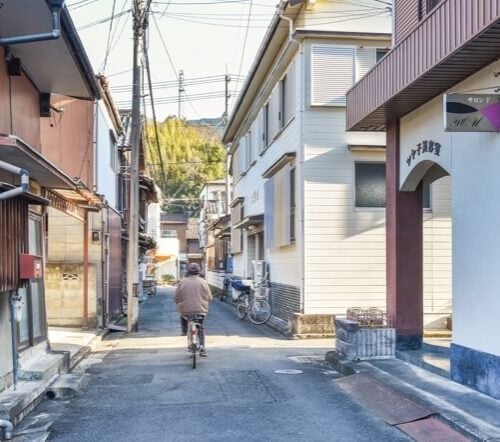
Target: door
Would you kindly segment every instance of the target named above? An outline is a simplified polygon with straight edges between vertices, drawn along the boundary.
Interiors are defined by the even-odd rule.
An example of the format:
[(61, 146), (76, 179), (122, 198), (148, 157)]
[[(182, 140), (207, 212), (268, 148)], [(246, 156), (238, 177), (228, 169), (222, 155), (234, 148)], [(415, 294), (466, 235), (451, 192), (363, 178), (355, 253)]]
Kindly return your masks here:
[[(19, 292), (22, 297), (22, 306), (20, 312), (21, 319), (18, 323), (18, 345), (20, 349), (32, 346), (46, 338), (46, 320), (45, 309), (44, 288), (43, 279), (32, 279), (26, 288), (19, 289)], [(40, 216), (30, 213), (28, 222), (29, 242), (29, 254), (43, 256), (43, 248), (42, 243), (43, 239), (42, 230), (42, 220)]]

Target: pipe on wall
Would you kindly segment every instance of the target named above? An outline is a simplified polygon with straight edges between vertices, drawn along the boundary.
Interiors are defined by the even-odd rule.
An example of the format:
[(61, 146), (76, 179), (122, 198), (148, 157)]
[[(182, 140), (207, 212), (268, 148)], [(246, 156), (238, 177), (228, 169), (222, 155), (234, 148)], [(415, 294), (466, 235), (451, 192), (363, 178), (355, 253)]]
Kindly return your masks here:
[(60, 16), (64, 1), (62, 0), (50, 0), (51, 6), (52, 27), (52, 31), (44, 33), (0, 38), (0, 45), (4, 46), (9, 45), (28, 43), (51, 40), (55, 40), (59, 38), (61, 34), (61, 23)]
[(6, 440), (11, 440), (12, 436), (13, 429), (13, 425), (10, 421), (2, 419), (0, 419), (0, 428), (3, 428), (3, 438)]
[(87, 328), (89, 324), (89, 311), (88, 313), (89, 301), (88, 297), (89, 295), (89, 231), (89, 227), (88, 212), (86, 209), (85, 213), (83, 225), (83, 327)]
[(14, 390), (17, 389), (19, 366), (18, 354), (17, 347), (17, 324), (16, 303), (20, 301), (20, 297), (16, 291), (11, 291), (9, 299), (10, 314), (11, 328), (11, 338), (12, 354), (13, 376), (13, 380)]
[(21, 195), (29, 190), (29, 174), (27, 170), (18, 167), (4, 161), (0, 161), (0, 168), (4, 170), (13, 174), (20, 175), (21, 179), (21, 185), (13, 189), (7, 191), (0, 194), (0, 200), (4, 200), (12, 198)]

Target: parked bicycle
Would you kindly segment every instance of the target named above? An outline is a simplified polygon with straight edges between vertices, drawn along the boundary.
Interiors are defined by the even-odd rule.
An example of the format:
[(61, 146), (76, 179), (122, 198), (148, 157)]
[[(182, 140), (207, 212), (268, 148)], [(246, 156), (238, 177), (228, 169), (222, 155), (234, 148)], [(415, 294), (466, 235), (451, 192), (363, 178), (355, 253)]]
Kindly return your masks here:
[(237, 317), (242, 320), (247, 316), (251, 322), (257, 325), (265, 324), (270, 318), (272, 313), (271, 306), (267, 300), (268, 288), (263, 285), (251, 285), (249, 292), (244, 292), (239, 296), (237, 306)]
[(199, 354), (202, 349), (200, 345), (199, 329), (204, 318), (202, 315), (195, 315), (191, 316), (187, 316), (186, 318), (188, 321), (188, 330), (187, 334), (188, 344), (188, 351), (190, 352), (192, 360), (192, 368), (195, 369), (197, 362), (197, 354)]

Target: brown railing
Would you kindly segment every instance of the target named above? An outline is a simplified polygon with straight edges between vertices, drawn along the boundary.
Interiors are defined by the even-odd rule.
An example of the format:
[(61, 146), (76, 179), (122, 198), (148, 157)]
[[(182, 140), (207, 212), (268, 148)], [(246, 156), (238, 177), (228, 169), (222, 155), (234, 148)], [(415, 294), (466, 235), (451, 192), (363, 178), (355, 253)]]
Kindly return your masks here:
[(500, 0), (445, 0), (423, 20), (417, 28), (395, 47), (363, 78), (347, 93), (347, 128), (353, 130), (376, 130), (381, 128), (388, 119), (404, 115), (494, 60), (498, 57), (498, 35), (499, 29), (495, 29), (500, 18)]

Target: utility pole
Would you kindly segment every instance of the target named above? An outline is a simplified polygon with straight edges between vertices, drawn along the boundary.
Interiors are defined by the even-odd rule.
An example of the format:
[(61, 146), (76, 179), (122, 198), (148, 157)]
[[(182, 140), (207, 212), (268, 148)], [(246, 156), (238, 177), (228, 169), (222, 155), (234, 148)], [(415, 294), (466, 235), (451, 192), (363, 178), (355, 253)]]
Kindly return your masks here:
[(179, 80), (178, 93), (178, 117), (179, 121), (182, 117), (181, 115), (182, 105), (182, 93), (185, 92), (184, 85), (184, 71), (180, 69), (179, 73), (179, 77), (178, 82)]
[[(226, 146), (225, 171), (225, 185), (226, 201), (225, 214), (228, 215), (230, 214), (230, 207), (229, 207), (231, 200), (230, 192), (231, 188), (230, 183), (230, 173), (229, 175), (230, 168), (230, 164), (229, 145)], [(229, 90), (229, 84), (232, 78), (227, 73), (227, 67), (226, 65), (225, 84), (225, 108), (223, 118), (223, 122), (224, 128), (227, 128), (229, 117), (228, 110), (229, 112), (229, 101), (231, 97)]]
[(127, 332), (137, 331), (138, 313), (139, 305), (138, 301), (139, 279), (139, 164), (139, 156), (141, 129), (141, 118), (140, 111), (142, 74), (141, 55), (145, 28), (145, 20), (146, 16), (144, 0), (134, 0), (133, 15), (133, 77), (132, 100), (131, 140), (130, 167), (130, 191), (128, 237), (127, 282)]

